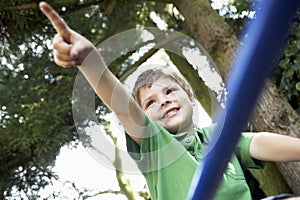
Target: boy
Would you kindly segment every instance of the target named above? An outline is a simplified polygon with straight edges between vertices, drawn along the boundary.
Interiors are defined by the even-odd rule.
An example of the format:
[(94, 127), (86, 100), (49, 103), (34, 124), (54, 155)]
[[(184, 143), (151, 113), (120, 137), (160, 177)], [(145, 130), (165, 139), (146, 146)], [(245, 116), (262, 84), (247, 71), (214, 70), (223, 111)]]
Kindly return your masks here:
[[(192, 177), (198, 163), (201, 159), (203, 147), (209, 139), (209, 129), (198, 129), (192, 120), (193, 108), (195, 101), (192, 91), (185, 81), (175, 74), (166, 73), (160, 70), (148, 70), (139, 77), (134, 90), (135, 99), (130, 96), (117, 79), (109, 70), (103, 61), (99, 52), (89, 41), (68, 27), (54, 10), (42, 1), (39, 6), (49, 19), (58, 33), (54, 38), (53, 42), (55, 62), (60, 66), (65, 67), (77, 65), (92, 86), (96, 93), (116, 115), (122, 124), (128, 135), (127, 140), (127, 146), (146, 179), (152, 198), (160, 200), (177, 199), (182, 200), (186, 199)], [(236, 152), (232, 158), (225, 173), (221, 186), (216, 195), (216, 199), (227, 199), (235, 197), (239, 199), (251, 199), (250, 193), (245, 181), (242, 170), (246, 167), (260, 168), (264, 166), (259, 160), (282, 161), (300, 161), (300, 139), (269, 133), (252, 134), (248, 133), (243, 135)]]

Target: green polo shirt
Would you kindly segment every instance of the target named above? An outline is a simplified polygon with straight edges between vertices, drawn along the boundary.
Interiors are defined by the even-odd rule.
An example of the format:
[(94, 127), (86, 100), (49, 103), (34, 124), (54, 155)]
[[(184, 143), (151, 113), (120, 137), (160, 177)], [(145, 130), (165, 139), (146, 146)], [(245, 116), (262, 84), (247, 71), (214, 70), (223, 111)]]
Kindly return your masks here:
[[(145, 177), (152, 200), (186, 200), (191, 182), (196, 169), (203, 156), (203, 147), (207, 144), (212, 128), (195, 129), (198, 134), (192, 135), (187, 133), (183, 133), (175, 135), (170, 134), (168, 131), (146, 117), (144, 133), (144, 137), (140, 146), (136, 143), (127, 135), (127, 148), (129, 153), (135, 161)], [(224, 200), (236, 198), (240, 200), (251, 200), (251, 196), (250, 191), (244, 177), (243, 170), (250, 168), (260, 169), (264, 167), (264, 163), (251, 158), (249, 151), (250, 142), (252, 138), (253, 134), (247, 133), (243, 133), (234, 155), (228, 164), (227, 169), (223, 175), (223, 179), (215, 197), (218, 200)]]

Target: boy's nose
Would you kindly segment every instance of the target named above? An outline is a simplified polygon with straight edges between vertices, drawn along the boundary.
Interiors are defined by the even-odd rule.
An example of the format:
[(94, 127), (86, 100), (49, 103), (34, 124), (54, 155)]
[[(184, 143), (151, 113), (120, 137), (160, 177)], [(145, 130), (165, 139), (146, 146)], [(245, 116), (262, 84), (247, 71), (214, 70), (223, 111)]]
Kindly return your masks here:
[(166, 105), (171, 103), (172, 102), (168, 99), (164, 99), (166, 100), (161, 101), (161, 107), (167, 106)]

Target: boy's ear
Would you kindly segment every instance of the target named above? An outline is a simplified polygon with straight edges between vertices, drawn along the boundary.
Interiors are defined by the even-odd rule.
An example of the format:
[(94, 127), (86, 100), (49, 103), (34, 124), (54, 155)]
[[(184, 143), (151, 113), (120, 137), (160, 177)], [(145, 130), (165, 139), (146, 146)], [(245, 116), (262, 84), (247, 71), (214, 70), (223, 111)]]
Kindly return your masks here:
[(196, 101), (194, 97), (194, 94), (191, 92), (189, 92), (189, 98), (193, 106), (196, 105)]

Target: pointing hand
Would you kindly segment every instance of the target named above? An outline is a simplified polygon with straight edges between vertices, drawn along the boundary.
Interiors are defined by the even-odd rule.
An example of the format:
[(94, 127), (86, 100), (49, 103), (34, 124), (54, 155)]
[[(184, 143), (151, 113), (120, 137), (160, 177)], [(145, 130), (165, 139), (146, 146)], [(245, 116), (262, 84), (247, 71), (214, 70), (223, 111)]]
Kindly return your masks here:
[(57, 34), (55, 35), (53, 40), (54, 56), (54, 60), (56, 64), (62, 67), (67, 67), (77, 65), (81, 65), (86, 56), (93, 50), (93, 45), (85, 38), (79, 34), (68, 27), (68, 26), (59, 15), (51, 6), (44, 2), (41, 2), (39, 5), (41, 10), (45, 14), (56, 30)]

